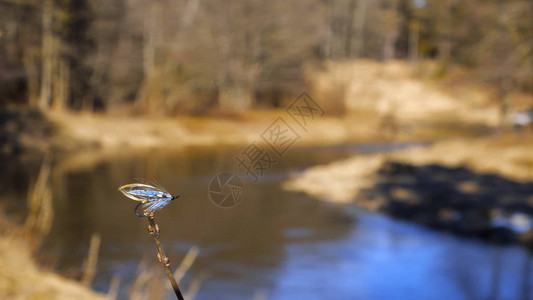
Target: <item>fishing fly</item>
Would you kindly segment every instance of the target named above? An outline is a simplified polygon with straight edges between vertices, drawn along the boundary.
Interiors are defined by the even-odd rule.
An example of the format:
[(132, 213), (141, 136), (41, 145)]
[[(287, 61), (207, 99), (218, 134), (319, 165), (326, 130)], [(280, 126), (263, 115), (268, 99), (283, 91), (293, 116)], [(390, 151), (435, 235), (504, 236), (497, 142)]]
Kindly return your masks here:
[[(153, 185), (142, 183), (125, 184), (117, 189), (129, 198), (139, 202), (134, 210), (137, 217), (144, 217), (161, 209), (175, 199), (179, 198), (181, 195), (174, 196), (172, 195), (162, 187), (158, 185)], [(142, 214), (137, 213), (140, 206)]]

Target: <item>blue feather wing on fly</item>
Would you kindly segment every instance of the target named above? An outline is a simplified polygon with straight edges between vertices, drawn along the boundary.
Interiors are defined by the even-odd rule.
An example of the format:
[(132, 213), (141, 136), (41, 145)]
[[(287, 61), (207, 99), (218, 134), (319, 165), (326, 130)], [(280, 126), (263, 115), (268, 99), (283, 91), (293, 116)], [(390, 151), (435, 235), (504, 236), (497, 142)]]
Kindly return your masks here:
[[(173, 196), (165, 190), (163, 188), (141, 183), (135, 183), (131, 184), (127, 184), (122, 186), (117, 189), (127, 197), (136, 201), (141, 201), (135, 209), (135, 214), (139, 216), (143, 216), (148, 213), (152, 213), (161, 209), (165, 206), (171, 201), (179, 197), (180, 196)], [(136, 212), (139, 206), (140, 206), (144, 215), (140, 215)]]

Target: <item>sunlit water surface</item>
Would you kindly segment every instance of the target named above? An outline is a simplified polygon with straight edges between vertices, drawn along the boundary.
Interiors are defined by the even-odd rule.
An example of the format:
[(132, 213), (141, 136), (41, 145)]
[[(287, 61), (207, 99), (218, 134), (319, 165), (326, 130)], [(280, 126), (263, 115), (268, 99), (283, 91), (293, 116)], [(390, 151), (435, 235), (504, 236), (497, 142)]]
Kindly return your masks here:
[[(532, 285), (530, 257), (525, 250), (515, 246), (494, 246), (475, 240), (461, 238), (358, 209), (352, 205), (346, 206), (331, 204), (301, 194), (283, 191), (280, 186), (283, 181), (307, 167), (344, 158), (354, 154), (393, 150), (390, 145), (345, 145), (332, 147), (293, 148), (256, 183), (246, 182), (244, 199), (232, 209), (221, 209), (212, 204), (208, 197), (208, 182), (219, 172), (232, 171), (242, 173), (233, 158), (245, 147), (189, 148), (171, 152), (153, 151), (141, 154), (126, 153), (92, 163), (76, 165), (85, 158), (57, 158), (52, 175), (54, 202), (54, 219), (51, 231), (44, 243), (40, 258), (68, 276), (79, 277), (92, 233), (100, 233), (102, 240), (94, 289), (106, 293), (113, 277), (121, 278), (119, 298), (128, 300), (132, 284), (137, 276), (139, 263), (155, 264), (156, 249), (146, 229), (147, 221), (132, 214), (135, 203), (119, 193), (116, 188), (139, 177), (155, 179), (172, 193), (181, 194), (181, 198), (171, 203), (155, 216), (160, 227), (162, 242), (174, 268), (193, 244), (200, 248), (200, 255), (181, 284), (184, 291), (195, 277), (205, 277), (196, 299), (260, 299), (266, 295), (269, 299), (527, 299)], [(12, 178), (4, 182), (1, 192), (8, 200), (4, 205), (14, 215), (25, 209), (26, 188), (37, 172), (38, 166), (24, 173), (18, 163), (5, 161), (4, 178)], [(401, 144), (394, 147), (414, 146)]]

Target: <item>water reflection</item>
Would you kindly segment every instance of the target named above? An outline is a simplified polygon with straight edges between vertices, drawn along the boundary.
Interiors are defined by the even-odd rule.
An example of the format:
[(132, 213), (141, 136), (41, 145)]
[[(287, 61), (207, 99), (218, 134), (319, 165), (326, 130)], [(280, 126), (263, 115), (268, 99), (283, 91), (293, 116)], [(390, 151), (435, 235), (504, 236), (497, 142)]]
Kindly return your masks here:
[[(279, 184), (291, 174), (309, 166), (339, 159), (351, 154), (346, 148), (292, 149), (259, 184), (247, 184), (243, 201), (231, 209), (219, 209), (210, 202), (207, 193), (208, 182), (216, 173), (233, 169), (233, 157), (243, 149), (228, 147), (215, 149), (195, 147), (169, 152), (127, 153), (107, 158), (95, 158), (90, 155), (56, 158), (52, 175), (55, 217), (51, 232), (44, 244), (41, 260), (50, 262), (61, 271), (74, 277), (79, 276), (79, 269), (86, 254), (91, 234), (98, 231), (102, 237), (99, 265), (94, 286), (98, 290), (107, 292), (111, 278), (118, 275), (122, 277), (120, 297), (126, 299), (139, 262), (145, 258), (155, 262), (153, 242), (146, 232), (146, 220), (135, 217), (133, 210), (136, 203), (123, 197), (116, 189), (136, 177), (155, 178), (171, 192), (183, 195), (157, 214), (163, 246), (175, 266), (191, 245), (198, 245), (202, 251), (184, 282), (185, 288), (193, 276), (207, 270), (209, 275), (199, 292), (197, 299), (250, 299), (260, 291), (272, 299), (518, 299), (525, 296), (532, 284), (530, 258), (525, 251), (517, 247), (499, 247), (430, 230), (346, 206), (333, 205), (299, 194), (283, 192)], [(5, 204), (14, 212), (24, 209), (25, 190), (39, 167), (22, 166), (17, 162), (6, 163), (3, 179), (22, 170), (35, 170), (17, 176), (24, 180), (12, 179), (12, 185), (2, 184), (2, 196), (12, 199)]]
[[(515, 247), (504, 247), (490, 246), (479, 241), (467, 240), (429, 230), (407, 223), (395, 221), (385, 217), (362, 211), (354, 211), (358, 218), (357, 228), (341, 241), (325, 241), (307, 244), (288, 245), (286, 263), (279, 276), (278, 283), (272, 294), (273, 299), (283, 298), (290, 294), (299, 299), (308, 298), (345, 299), (529, 299), (524, 295), (525, 288), (529, 289), (532, 282), (524, 282), (523, 270), (524, 262), (531, 260), (522, 249)], [(496, 269), (493, 252), (497, 252), (505, 268)], [(498, 282), (491, 281), (492, 273), (498, 271)], [(495, 294), (493, 287), (495, 283), (499, 287)]]

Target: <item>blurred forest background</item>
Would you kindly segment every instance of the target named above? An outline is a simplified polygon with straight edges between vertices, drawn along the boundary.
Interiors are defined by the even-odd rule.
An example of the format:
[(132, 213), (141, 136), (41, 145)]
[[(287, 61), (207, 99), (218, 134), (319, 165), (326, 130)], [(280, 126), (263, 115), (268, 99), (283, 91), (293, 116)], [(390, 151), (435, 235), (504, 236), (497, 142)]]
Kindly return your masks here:
[(445, 76), (452, 65), (464, 66), (472, 77), (490, 84), (503, 113), (507, 111), (506, 97), (512, 91), (533, 91), (533, 28), (532, 24), (533, 2), (525, 0), (415, 0), (330, 0), (280, 1), (237, 0), (226, 2), (207, 0), (118, 0), (114, 1), (98, 0), (0, 0), (0, 105), (15, 105), (38, 108), (42, 110), (65, 110), (99, 112), (116, 112), (127, 111), (139, 113), (200, 115), (215, 111), (240, 111), (252, 108), (281, 107), (286, 99), (291, 99), (306, 86), (305, 68), (329, 60), (367, 58), (382, 61), (401, 59), (415, 63), (422, 60), (432, 60), (438, 63), (433, 76)]
[[(185, 248), (198, 244), (204, 252), (190, 273), (196, 274), (207, 268), (213, 275), (200, 291), (200, 299), (220, 298), (220, 290), (228, 292), (227, 299), (266, 288), (278, 300), (297, 292), (315, 291), (328, 278), (334, 279), (319, 299), (343, 292), (355, 298), (384, 299), (416, 289), (418, 299), (516, 299), (531, 292), (533, 235), (533, 10), (532, 0), (269, 0), (0, 0), (0, 167), (0, 236), (0, 298), (12, 298), (18, 293), (55, 287), (27, 263), (33, 255), (67, 277), (79, 279), (84, 271), (94, 277), (96, 290), (128, 300), (135, 294), (139, 256), (152, 250), (152, 241), (138, 237), (143, 229), (130, 210), (134, 206), (115, 190), (135, 177), (162, 179), (162, 184), (184, 196), (166, 209), (165, 236), (172, 240), (169, 257), (183, 257)], [(313, 120), (313, 130), (302, 129), (302, 140), (265, 180), (247, 189), (248, 197), (238, 208), (222, 212), (207, 199), (208, 182), (218, 172), (232, 170), (236, 152), (261, 138), (267, 127), (305, 90), (325, 112), (325, 118)], [(347, 211), (347, 206), (321, 205), (319, 201), (346, 203), (441, 230), (496, 243), (514, 243), (527, 247), (528, 251), (477, 243), (405, 225), (379, 215)], [(79, 268), (88, 248), (101, 247), (86, 245), (98, 233), (102, 233), (100, 264), (89, 273)], [(31, 241), (28, 252), (22, 252), (14, 218), (24, 222)], [(523, 280), (524, 290), (498, 289), (500, 277), (508, 288)], [(300, 240), (313, 241), (295, 252), (287, 250)], [(272, 260), (281, 278), (269, 283)], [(526, 263), (500, 263), (499, 253), (506, 259), (523, 258)], [(516, 126), (516, 132), (499, 126), (506, 122)], [(324, 241), (334, 248), (312, 248)], [(286, 282), (301, 284), (283, 291)], [(82, 298), (70, 294), (62, 299)], [(92, 278), (81, 282), (90, 287)], [(420, 277), (432, 284), (420, 284)], [(339, 262), (336, 270), (330, 261)]]

